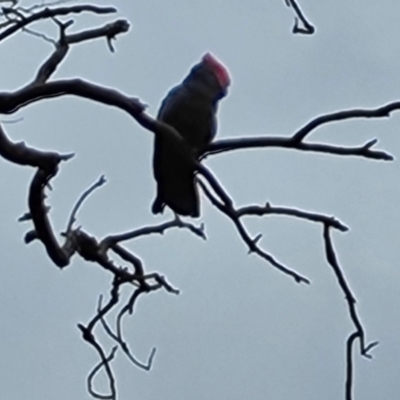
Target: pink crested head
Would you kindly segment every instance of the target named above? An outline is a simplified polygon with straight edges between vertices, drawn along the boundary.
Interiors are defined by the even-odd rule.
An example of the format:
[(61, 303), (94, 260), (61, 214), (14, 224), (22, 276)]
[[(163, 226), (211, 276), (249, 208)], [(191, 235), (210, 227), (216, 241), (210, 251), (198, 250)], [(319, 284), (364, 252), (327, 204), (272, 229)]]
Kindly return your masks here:
[(226, 88), (230, 85), (231, 81), (227, 68), (218, 60), (210, 53), (206, 53), (202, 58), (202, 62), (211, 67), (215, 74), (222, 88)]

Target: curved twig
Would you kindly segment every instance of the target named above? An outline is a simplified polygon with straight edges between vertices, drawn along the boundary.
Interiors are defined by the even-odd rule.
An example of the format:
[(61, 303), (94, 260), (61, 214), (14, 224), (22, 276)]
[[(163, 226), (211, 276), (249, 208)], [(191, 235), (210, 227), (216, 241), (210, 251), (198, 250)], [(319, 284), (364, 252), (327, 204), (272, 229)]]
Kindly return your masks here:
[(315, 118), (308, 123), (303, 127), (296, 132), (293, 136), (293, 140), (300, 142), (311, 132), (317, 128), (323, 125), (328, 123), (335, 122), (352, 119), (363, 118), (382, 118), (389, 117), (391, 113), (400, 109), (400, 100), (395, 102), (391, 102), (386, 105), (371, 109), (353, 109), (340, 111), (319, 116)]
[(249, 253), (254, 253), (269, 263), (278, 270), (294, 278), (297, 283), (310, 283), (310, 281), (306, 278), (277, 261), (274, 257), (260, 248), (257, 244), (260, 238), (259, 234), (253, 240), (248, 233), (236, 212), (229, 196), (209, 170), (202, 166), (201, 173), (207, 181), (208, 183), (212, 182), (212, 187), (214, 191), (218, 190), (217, 195), (223, 201), (219, 201), (211, 192), (203, 182), (199, 178), (199, 183), (206, 196), (214, 206), (224, 214), (229, 217), (234, 224), (240, 236), (249, 249)]
[(101, 175), (98, 180), (94, 183), (85, 191), (82, 194), (75, 205), (71, 213), (68, 224), (67, 225), (66, 232), (72, 231), (71, 230), (73, 225), (76, 220), (76, 215), (86, 198), (96, 190), (106, 183), (106, 179), (104, 175)]

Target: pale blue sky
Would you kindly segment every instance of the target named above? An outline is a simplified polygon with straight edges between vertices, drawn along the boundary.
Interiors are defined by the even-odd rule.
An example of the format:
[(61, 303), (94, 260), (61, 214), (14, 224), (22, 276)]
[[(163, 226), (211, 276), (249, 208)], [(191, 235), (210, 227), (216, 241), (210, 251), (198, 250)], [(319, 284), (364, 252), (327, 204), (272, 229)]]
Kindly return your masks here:
[[(128, 246), (146, 262), (146, 268), (166, 275), (182, 292), (178, 297), (161, 292), (140, 298), (136, 316), (126, 321), (125, 335), (136, 355), (144, 361), (153, 345), (158, 348), (153, 370), (149, 374), (130, 365), (120, 353), (114, 365), (118, 380), (120, 399), (263, 400), (343, 399), (345, 338), (352, 330), (343, 296), (324, 257), (321, 226), (281, 217), (248, 220), (252, 234), (263, 233), (262, 245), (279, 259), (313, 281), (311, 286), (298, 285), (247, 251), (230, 222), (202, 198), (202, 213), (209, 240), (205, 242), (181, 230), (172, 231), (161, 237), (143, 238)], [(132, 31), (116, 40), (117, 54), (109, 54), (104, 40), (75, 46), (55, 77), (79, 77), (120, 90), (149, 104), (149, 113), (155, 115), (163, 96), (209, 50), (227, 65), (234, 81), (228, 97), (220, 104), (218, 137), (290, 134), (317, 115), (341, 109), (378, 106), (400, 98), (399, 55), (398, 46), (400, 3), (390, 0), (356, 2), (300, 0), (306, 14), (318, 29), (313, 37), (291, 35), (292, 15), (282, 1), (195, 0), (118, 0), (113, 3), (121, 11), (117, 17), (77, 18), (76, 30), (122, 17), (132, 21)], [(356, 356), (355, 400), (393, 400), (399, 396), (398, 368), (400, 355), (399, 290), (400, 164), (271, 149), (223, 154), (206, 161), (239, 205), (270, 201), (273, 205), (293, 206), (334, 216), (351, 227), (350, 233), (333, 235), (343, 269), (358, 300), (359, 311), (369, 339), (381, 341), (371, 362)], [(27, 187), (33, 171), (0, 161), (2, 226), (0, 282), (1, 353), (0, 382), (2, 398), (9, 400), (87, 398), (85, 376), (97, 361), (95, 351), (82, 341), (76, 323), (85, 323), (94, 315), (99, 293), (107, 294), (111, 277), (98, 267), (76, 259), (62, 272), (50, 263), (40, 242), (25, 247), (22, 239), (29, 226), (15, 222), (27, 210)], [(65, 226), (69, 213), (78, 195), (104, 172), (109, 182), (85, 203), (78, 220), (88, 232), (98, 237), (169, 219), (170, 215), (155, 218), (149, 211), (155, 188), (151, 172), (152, 136), (121, 111), (74, 98), (64, 98), (37, 103), (17, 113), (25, 121), (4, 127), (11, 137), (41, 148), (78, 154), (62, 167), (49, 198), (52, 220), (59, 233)], [(396, 156), (400, 153), (399, 116), (395, 114), (391, 119), (337, 123), (317, 130), (309, 140), (355, 146), (377, 136), (380, 147)], [(11, 90), (24, 85), (51, 50), (50, 45), (23, 33), (1, 44), (0, 89)]]

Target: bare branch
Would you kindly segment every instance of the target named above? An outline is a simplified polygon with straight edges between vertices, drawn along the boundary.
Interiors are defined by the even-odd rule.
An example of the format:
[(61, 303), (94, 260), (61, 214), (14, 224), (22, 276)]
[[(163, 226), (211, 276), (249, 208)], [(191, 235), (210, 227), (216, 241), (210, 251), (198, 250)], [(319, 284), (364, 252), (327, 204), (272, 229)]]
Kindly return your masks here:
[[(78, 328), (81, 330), (83, 339), (93, 346), (98, 353), (100, 357), (101, 361), (92, 371), (88, 376), (87, 381), (88, 390), (91, 395), (95, 398), (105, 400), (116, 400), (116, 394), (115, 379), (111, 368), (110, 363), (114, 358), (117, 347), (113, 347), (111, 352), (109, 356), (106, 356), (101, 346), (97, 342), (94, 336), (90, 330), (81, 324), (78, 324)], [(101, 370), (103, 366), (107, 375), (110, 386), (110, 394), (106, 395), (102, 395), (94, 391), (92, 382), (97, 373)]]
[(104, 308), (99, 305), (96, 314), (88, 324), (86, 328), (89, 332), (93, 332), (94, 329), (97, 323), (101, 321), (119, 302), (119, 288), (122, 282), (121, 282), (116, 275), (113, 282), (109, 300)]
[(345, 391), (345, 400), (352, 400), (352, 388), (354, 379), (353, 378), (353, 357), (352, 352), (354, 341), (361, 335), (358, 331), (351, 333), (346, 342), (346, 368)]
[(76, 215), (86, 198), (98, 188), (102, 187), (106, 182), (105, 175), (101, 175), (97, 181), (93, 184), (84, 192), (82, 194), (75, 205), (71, 213), (67, 227), (66, 232), (72, 231), (71, 230), (73, 225), (76, 220)]
[[(103, 7), (91, 5), (76, 5), (76, 6), (53, 8), (45, 8), (44, 10), (40, 11), (20, 20), (16, 21), (14, 25), (9, 27), (0, 34), (0, 42), (15, 33), (22, 28), (24, 28), (30, 24), (38, 21), (44, 19), (48, 19), (54, 17), (72, 14), (77, 14), (87, 12), (98, 14), (104, 14), (115, 13), (117, 10), (113, 7)], [(3, 7), (3, 12), (6, 13), (7, 11), (14, 12), (15, 10), (11, 8), (7, 8)]]
[(129, 22), (123, 19), (119, 19), (111, 23), (109, 23), (101, 27), (95, 28), (72, 34), (67, 36), (66, 40), (69, 44), (73, 44), (98, 38), (104, 37), (109, 40), (114, 39), (117, 35), (128, 32), (130, 27)]
[(75, 246), (68, 236), (63, 246), (60, 247), (57, 240), (54, 235), (52, 227), (47, 214), (47, 207), (44, 203), (45, 196), (44, 189), (50, 179), (57, 173), (58, 167), (56, 163), (53, 167), (46, 170), (38, 168), (31, 183), (30, 187), (28, 200), (29, 208), (35, 228), (35, 235), (45, 246), (47, 252), (52, 261), (60, 268), (64, 267), (68, 265), (71, 257), (75, 251)]
[(360, 351), (361, 355), (367, 358), (373, 357), (368, 352), (379, 343), (375, 342), (365, 345), (365, 332), (357, 312), (356, 304), (356, 300), (348, 284), (337, 259), (336, 253), (332, 241), (330, 234), (330, 227), (326, 224), (324, 224), (324, 230), (323, 235), (325, 246), (326, 259), (332, 268), (338, 281), (339, 285), (344, 294), (349, 311), (350, 318), (354, 325), (360, 342)]
[(18, 7), (19, 10), (25, 13), (33, 13), (35, 10), (47, 7), (49, 7), (57, 5), (64, 4), (75, 1), (76, 0), (60, 0), (50, 1), (46, 2), (42, 0), (40, 4), (35, 4), (29, 7)]
[[(109, 364), (114, 358), (117, 350), (117, 346), (114, 346), (111, 350), (110, 354), (106, 357), (100, 346), (98, 347), (94, 346), (98, 351), (102, 359), (98, 365), (94, 367), (92, 371), (89, 374), (87, 380), (87, 386), (89, 394), (94, 398), (104, 400), (116, 400), (117, 398), (116, 396), (115, 379), (112, 373), (112, 370)], [(108, 377), (110, 384), (110, 394), (106, 395), (100, 394), (93, 389), (93, 381), (95, 377), (102, 367), (105, 367), (106, 373)]]
[(389, 117), (391, 113), (400, 109), (400, 101), (396, 101), (380, 107), (371, 109), (359, 109), (345, 110), (323, 115), (317, 117), (300, 129), (292, 136), (293, 140), (300, 142), (310, 133), (317, 128), (323, 125), (328, 123), (335, 122), (352, 119), (361, 118), (384, 118)]
[[(130, 361), (136, 366), (141, 369), (148, 371), (151, 369), (153, 360), (156, 352), (155, 348), (152, 349), (146, 364), (139, 361), (131, 352), (127, 343), (123, 340), (122, 327), (122, 319), (125, 314), (129, 311), (129, 306), (125, 305), (121, 310), (118, 315), (117, 320), (118, 330), (118, 334), (115, 334), (111, 329), (103, 317), (101, 319), (102, 325), (106, 332), (121, 348)], [(138, 299), (139, 295), (148, 291), (142, 287), (138, 287), (134, 292), (127, 304), (133, 303)], [(100, 298), (98, 309), (98, 315), (101, 308), (101, 300)]]
[(29, 147), (23, 142), (15, 143), (9, 140), (6, 134), (0, 124), (0, 156), (13, 163), (24, 166), (30, 166), (45, 169), (52, 165), (57, 164), (62, 161), (67, 161), (72, 158), (75, 154), (67, 154), (63, 155), (55, 152), (45, 152)]
[[(139, 361), (132, 355), (126, 342), (124, 341), (115, 334), (110, 327), (104, 317), (102, 317), (101, 320), (102, 325), (105, 331), (114, 341), (118, 343), (121, 348), (131, 362), (138, 367), (144, 370), (149, 371), (152, 366), (152, 362), (156, 352), (156, 348), (152, 349), (146, 364), (144, 364)], [(98, 309), (98, 314), (101, 309), (101, 301), (102, 297), (100, 295)]]
[(164, 276), (160, 275), (157, 273), (151, 273), (144, 276), (144, 279), (148, 280), (153, 278), (156, 282), (156, 284), (151, 286), (147, 288), (147, 291), (152, 291), (157, 290), (161, 288), (163, 288), (168, 292), (177, 295), (181, 294), (179, 290), (174, 288), (171, 284), (169, 284)]
[(28, 201), (29, 207), (29, 215), (32, 219), (35, 229), (33, 236), (30, 233), (30, 241), (37, 238), (42, 241), (46, 248), (48, 254), (55, 264), (60, 267), (68, 265), (70, 258), (74, 252), (74, 248), (71, 242), (67, 240), (64, 245), (60, 247), (53, 233), (50, 222), (48, 218), (48, 206), (44, 204), (45, 196), (44, 190), (51, 178), (55, 176), (58, 170), (58, 164), (62, 161), (67, 161), (74, 155), (63, 155), (53, 152), (43, 152), (26, 146), (24, 142), (18, 143), (11, 142), (7, 137), (0, 125), (0, 156), (16, 164), (36, 167), (37, 171), (34, 176), (30, 186)]
[[(311, 35), (315, 33), (315, 28), (307, 19), (304, 15), (302, 11), (295, 0), (285, 0), (285, 4), (289, 7), (292, 7), (294, 11), (296, 16), (295, 19), (295, 24), (292, 31), (294, 34), (299, 33), (309, 35)], [(299, 20), (303, 25), (305, 27), (300, 27), (299, 24)]]
[(114, 89), (107, 88), (79, 79), (68, 79), (64, 80), (58, 80), (49, 82), (39, 85), (28, 85), (14, 92), (0, 92), (0, 114), (11, 114), (30, 104), (44, 99), (57, 97), (65, 95), (72, 95), (92, 100), (103, 104), (117, 107), (125, 111), (139, 121), (141, 121), (142, 126), (151, 128), (155, 121), (149, 117), (140, 115), (146, 107), (138, 101), (138, 99), (126, 96)]
[(136, 256), (129, 251), (124, 248), (120, 245), (116, 244), (111, 244), (106, 237), (102, 242), (100, 246), (103, 252), (105, 252), (110, 248), (118, 255), (124, 260), (130, 263), (134, 268), (133, 276), (140, 282), (144, 282), (144, 278), (142, 279), (140, 278), (144, 277), (144, 269), (142, 261)]
[(129, 23), (125, 20), (118, 20), (116, 21), (105, 25), (99, 28), (84, 31), (70, 35), (66, 35), (65, 31), (69, 25), (65, 24), (60, 24), (60, 40), (54, 45), (56, 46), (55, 50), (48, 59), (41, 67), (38, 72), (34, 81), (34, 85), (46, 82), (56, 70), (67, 54), (69, 49), (69, 45), (98, 38), (105, 37), (109, 42), (119, 34), (129, 31)]
[(45, 41), (54, 45), (56, 45), (56, 41), (53, 39), (42, 33), (29, 28), (22, 28), (21, 30), (26, 33), (39, 38)]
[(235, 225), (239, 234), (248, 247), (249, 249), (249, 253), (254, 253), (269, 263), (278, 270), (294, 278), (297, 283), (310, 283), (310, 281), (306, 278), (277, 261), (274, 257), (260, 248), (257, 244), (261, 236), (258, 236), (254, 239), (252, 239), (245, 228), (232, 204), (228, 201), (224, 201), (223, 199), (231, 199), (220, 184), (216, 185), (217, 180), (203, 165), (201, 173), (208, 182), (208, 183), (213, 182), (213, 190), (216, 186), (222, 195), (222, 199), (224, 202), (219, 201), (210, 191), (204, 183), (200, 180), (199, 181), (201, 187), (208, 198), (214, 206), (231, 219), (231, 220)]
[(336, 219), (335, 217), (301, 210), (294, 208), (272, 206), (269, 202), (264, 206), (257, 206), (255, 205), (243, 207), (236, 210), (237, 215), (239, 218), (243, 216), (250, 216), (255, 215), (259, 216), (270, 215), (285, 215), (313, 222), (321, 223), (326, 224), (331, 227), (338, 230), (344, 232), (348, 232), (349, 228), (341, 222)]
[(55, 43), (55, 50), (39, 69), (37, 73), (33, 83), (34, 85), (41, 84), (47, 81), (50, 77), (56, 70), (59, 64), (60, 64), (67, 54), (69, 49), (68, 45), (65, 41), (62, 43)]
[(182, 221), (179, 217), (175, 217), (172, 221), (166, 222), (158, 225), (145, 227), (141, 228), (125, 233), (121, 234), (111, 235), (105, 238), (103, 242), (107, 246), (112, 246), (117, 243), (124, 241), (135, 239), (139, 237), (154, 234), (164, 234), (165, 231), (174, 227), (186, 229), (205, 240), (206, 238), (204, 231), (204, 225), (197, 227), (190, 223)]
[(375, 160), (391, 161), (395, 158), (388, 153), (378, 150), (373, 150), (372, 146), (377, 143), (376, 139), (370, 141), (363, 145), (354, 147), (347, 147), (318, 143), (306, 143), (299, 140), (295, 137), (263, 136), (261, 137), (252, 137), (236, 139), (226, 139), (218, 140), (210, 144), (204, 153), (203, 158), (212, 155), (224, 153), (230, 151), (248, 149), (264, 148), (273, 147), (290, 149), (330, 154), (344, 156), (357, 156)]

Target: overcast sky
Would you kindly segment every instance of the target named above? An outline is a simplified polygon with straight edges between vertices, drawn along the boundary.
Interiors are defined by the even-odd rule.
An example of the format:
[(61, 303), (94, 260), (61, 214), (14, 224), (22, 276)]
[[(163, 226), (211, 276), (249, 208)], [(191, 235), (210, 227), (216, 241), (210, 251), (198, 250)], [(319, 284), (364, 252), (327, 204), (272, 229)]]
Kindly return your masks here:
[[(119, 354), (114, 365), (118, 380), (119, 399), (264, 400), (344, 399), (344, 344), (352, 328), (343, 296), (324, 257), (321, 226), (281, 216), (248, 220), (251, 234), (263, 233), (262, 245), (281, 261), (313, 281), (310, 286), (299, 285), (255, 256), (249, 256), (232, 223), (202, 198), (202, 220), (209, 236), (206, 242), (182, 230), (171, 231), (161, 237), (146, 237), (129, 244), (129, 248), (144, 260), (147, 270), (163, 273), (182, 292), (179, 297), (160, 291), (140, 298), (135, 316), (125, 322), (125, 336), (136, 356), (145, 361), (153, 345), (158, 349), (151, 373), (136, 369)], [(209, 50), (228, 66), (233, 82), (229, 95), (220, 104), (218, 138), (264, 135), (289, 135), (318, 115), (343, 109), (378, 106), (400, 98), (399, 1), (389, 0), (356, 2), (299, 0), (306, 14), (318, 29), (313, 37), (291, 35), (293, 16), (282, 0), (167, 0), (116, 0), (120, 18), (126, 18), (133, 24), (130, 32), (116, 40), (117, 54), (110, 54), (104, 40), (74, 46), (54, 78), (77, 76), (140, 98), (149, 105), (149, 113), (154, 116), (164, 95)], [(356, 356), (355, 400), (393, 400), (399, 395), (400, 324), (399, 291), (400, 164), (272, 149), (232, 152), (206, 161), (239, 205), (270, 203), (333, 215), (352, 228), (349, 233), (332, 235), (343, 269), (357, 299), (368, 340), (379, 340), (372, 362)], [(0, 160), (2, 226), (0, 282), (0, 376), (1, 398), (9, 400), (42, 399), (87, 399), (86, 375), (97, 362), (97, 355), (81, 338), (76, 323), (86, 323), (95, 313), (98, 295), (109, 291), (111, 276), (97, 266), (75, 260), (62, 272), (49, 261), (41, 243), (23, 244), (23, 235), (31, 226), (15, 222), (27, 209), (27, 190), (33, 171)], [(32, 104), (17, 114), (24, 122), (3, 126), (13, 140), (23, 140), (37, 148), (76, 153), (77, 157), (63, 165), (48, 200), (55, 229), (60, 233), (79, 194), (104, 173), (109, 183), (93, 195), (79, 213), (79, 223), (90, 233), (98, 237), (168, 220), (172, 214), (154, 217), (149, 210), (156, 190), (151, 170), (152, 135), (121, 111), (71, 97)], [(387, 119), (336, 123), (317, 130), (308, 140), (343, 145), (359, 145), (376, 136), (379, 147), (396, 156), (400, 155), (399, 115)], [(14, 90), (29, 81), (52, 47), (39, 39), (22, 33), (1, 44), (0, 90)], [(75, 30), (100, 25), (115, 18), (76, 17)], [(55, 28), (37, 24), (36, 28), (56, 33)], [(106, 390), (103, 379), (99, 379), (99, 388)]]

